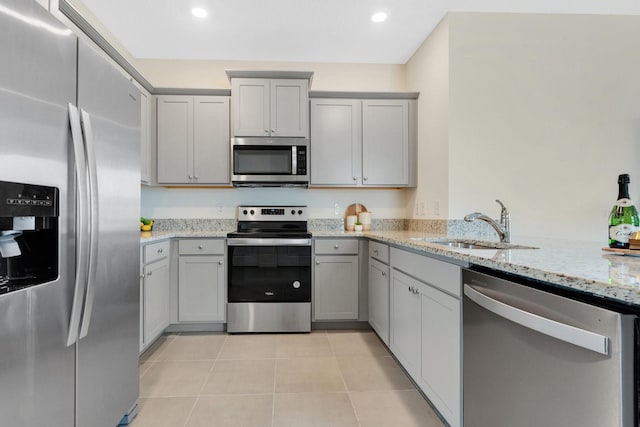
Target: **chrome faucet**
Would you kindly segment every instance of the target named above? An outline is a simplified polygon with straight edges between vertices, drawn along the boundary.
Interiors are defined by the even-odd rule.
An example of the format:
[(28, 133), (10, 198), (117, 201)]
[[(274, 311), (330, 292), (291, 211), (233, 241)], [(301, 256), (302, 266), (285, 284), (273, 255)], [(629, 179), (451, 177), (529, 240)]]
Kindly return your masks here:
[(494, 228), (500, 238), (500, 242), (510, 243), (510, 215), (506, 207), (499, 199), (495, 201), (500, 204), (501, 208), (500, 222), (498, 223), (494, 220), (486, 215), (478, 212), (472, 213), (465, 216), (464, 220), (468, 222), (472, 222), (475, 220), (481, 220), (486, 222)]

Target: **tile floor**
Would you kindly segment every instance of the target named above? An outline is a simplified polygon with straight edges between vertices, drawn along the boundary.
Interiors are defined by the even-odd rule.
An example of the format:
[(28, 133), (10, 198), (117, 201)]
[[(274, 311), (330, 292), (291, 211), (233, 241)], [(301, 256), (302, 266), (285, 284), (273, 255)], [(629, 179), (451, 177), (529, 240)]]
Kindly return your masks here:
[(221, 333), (168, 335), (161, 337), (140, 359), (140, 411), (131, 427), (263, 427), (359, 427), (442, 427), (442, 423), (400, 368), (375, 333), (368, 331), (315, 331), (310, 334), (254, 335), (229, 335)]

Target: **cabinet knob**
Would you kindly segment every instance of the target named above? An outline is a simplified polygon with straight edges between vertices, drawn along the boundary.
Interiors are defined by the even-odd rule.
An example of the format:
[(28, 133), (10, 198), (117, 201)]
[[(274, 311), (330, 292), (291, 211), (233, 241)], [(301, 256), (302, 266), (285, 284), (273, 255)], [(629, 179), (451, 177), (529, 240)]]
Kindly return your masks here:
[(188, 175), (188, 179), (191, 181), (193, 178), (193, 176), (192, 175)]
[(366, 181), (368, 180), (368, 177), (364, 177), (363, 180)]
[(161, 248), (157, 250), (158, 255), (159, 254), (163, 253), (163, 249)]
[(276, 133), (277, 132), (273, 129), (271, 129), (271, 133), (275, 135)]
[(354, 176), (352, 179), (354, 180), (352, 181), (357, 181), (357, 177)]
[(382, 274), (382, 276), (386, 276), (386, 272), (383, 271)]
[(269, 130), (267, 129), (264, 130), (265, 134), (269, 134)]
[(204, 248), (203, 245), (198, 245), (198, 249), (201, 250)]
[(219, 266), (220, 265), (223, 265), (223, 261), (218, 261)]
[(152, 271), (150, 271), (145, 275), (148, 276), (152, 276)]
[(339, 245), (337, 243), (335, 246), (334, 244), (334, 249), (339, 249)]
[(320, 261), (316, 260), (315, 264), (316, 262), (316, 265), (320, 265)]
[(140, 278), (143, 279), (145, 278), (145, 274), (140, 274)]
[(195, 175), (194, 178), (195, 182), (196, 181), (199, 179), (197, 175)]
[(378, 255), (379, 251), (376, 249), (374, 249), (373, 252), (374, 254)]

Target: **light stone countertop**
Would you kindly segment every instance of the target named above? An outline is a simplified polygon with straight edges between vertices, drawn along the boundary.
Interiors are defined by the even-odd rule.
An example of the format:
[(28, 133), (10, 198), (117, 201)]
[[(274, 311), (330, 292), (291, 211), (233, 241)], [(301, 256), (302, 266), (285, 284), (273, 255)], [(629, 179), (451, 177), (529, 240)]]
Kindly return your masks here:
[[(536, 247), (538, 249), (460, 249), (434, 244), (430, 240), (457, 239), (473, 241), (474, 237), (451, 236), (411, 231), (375, 231), (357, 232), (329, 231), (312, 231), (313, 238), (340, 238), (357, 237), (367, 238), (414, 251), (489, 268), (552, 284), (560, 288), (568, 288), (598, 298), (628, 305), (630, 309), (640, 311), (640, 257), (611, 254), (603, 251), (604, 243), (535, 238), (514, 238), (514, 244)], [(141, 233), (141, 244), (172, 238), (209, 237), (226, 237), (226, 231), (212, 231), (210, 232), (161, 232)]]

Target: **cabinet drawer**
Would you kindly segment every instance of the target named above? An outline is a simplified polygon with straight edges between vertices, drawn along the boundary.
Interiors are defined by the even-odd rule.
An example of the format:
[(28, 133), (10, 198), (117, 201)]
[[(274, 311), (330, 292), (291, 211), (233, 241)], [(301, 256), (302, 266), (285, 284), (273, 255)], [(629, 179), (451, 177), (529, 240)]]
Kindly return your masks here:
[(165, 258), (169, 256), (170, 246), (170, 242), (169, 240), (151, 244), (144, 246), (144, 263), (146, 264)]
[(370, 241), (369, 246), (369, 256), (383, 262), (383, 263), (388, 264), (389, 262), (389, 247), (388, 245), (372, 241)]
[(179, 255), (209, 255), (224, 254), (224, 239), (181, 239), (178, 243), (178, 247)]
[(442, 290), (452, 295), (459, 297), (461, 296), (461, 270), (459, 266), (410, 252), (392, 248), (391, 251), (391, 267), (395, 269), (403, 272), (430, 285)]
[(354, 239), (322, 239), (315, 241), (315, 254), (358, 254), (358, 240)]

